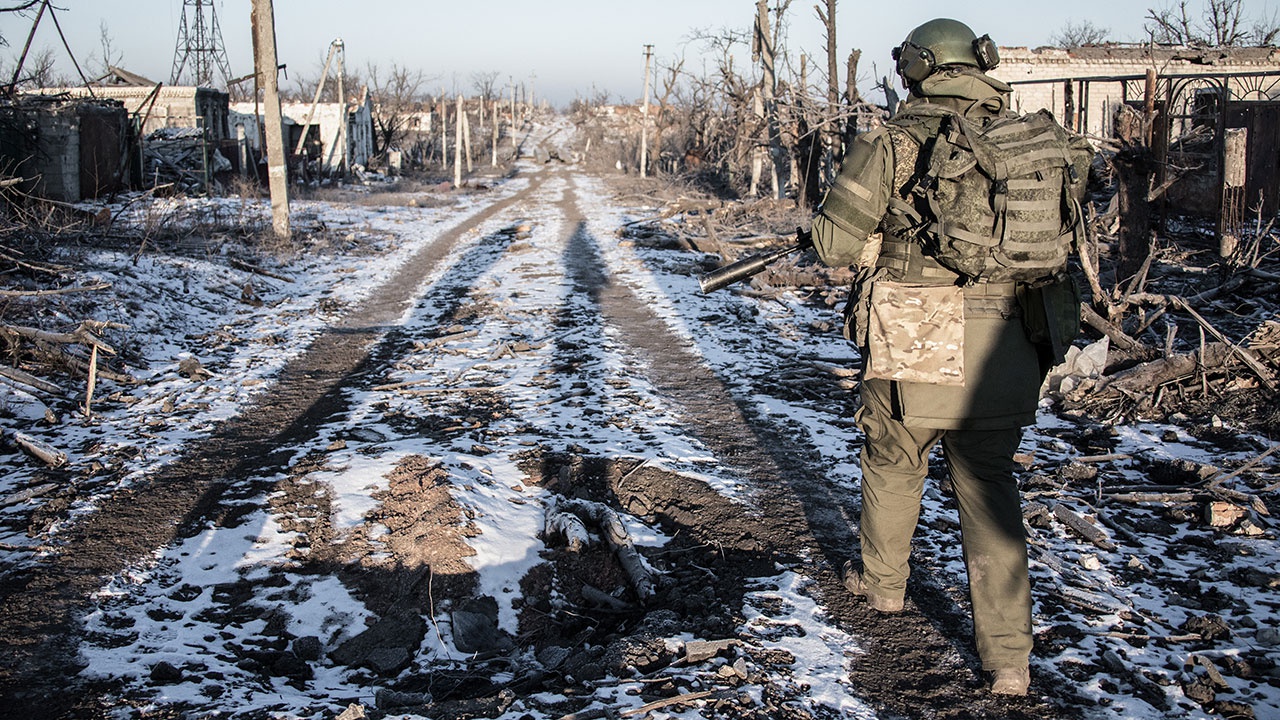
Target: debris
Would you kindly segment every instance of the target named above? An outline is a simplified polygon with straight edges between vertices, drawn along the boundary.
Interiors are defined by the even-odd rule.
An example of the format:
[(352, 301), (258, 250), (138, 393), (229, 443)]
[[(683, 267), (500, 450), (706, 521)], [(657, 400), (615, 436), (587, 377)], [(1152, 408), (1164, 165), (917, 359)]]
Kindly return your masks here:
[(1220, 528), (1227, 528), (1234, 525), (1247, 515), (1247, 511), (1243, 508), (1226, 501), (1212, 501), (1205, 505), (1204, 516), (1206, 523), (1213, 527)]
[(199, 360), (193, 356), (187, 356), (180, 359), (178, 366), (178, 373), (182, 376), (190, 379), (194, 381), (201, 381), (211, 378), (214, 374), (205, 368)]
[(393, 676), (406, 668), (419, 648), (425, 635), (426, 625), (421, 616), (415, 613), (404, 612), (380, 618), (371, 626), (343, 643), (330, 653), (330, 657), (334, 662), (351, 667), (365, 667), (385, 676)]
[(0, 499), (0, 507), (8, 507), (26, 502), (30, 500), (47, 494), (57, 489), (59, 485), (52, 483), (45, 483), (12, 493)]
[(601, 534), (614, 552), (642, 603), (648, 602), (655, 593), (655, 585), (650, 572), (634, 545), (625, 527), (616, 512), (604, 504), (583, 500), (559, 497), (553, 503), (559, 512), (559, 508), (599, 527)]
[(568, 551), (575, 553), (580, 552), (590, 544), (590, 538), (586, 527), (581, 518), (571, 512), (562, 510), (559, 500), (559, 496), (553, 496), (546, 508), (544, 524), (544, 538), (551, 540), (563, 540)]
[(1053, 507), (1053, 516), (1090, 542), (1102, 549), (1110, 551), (1115, 550), (1116, 546), (1109, 540), (1104, 532), (1087, 519), (1072, 510), (1060, 502)]
[(740, 644), (740, 640), (734, 639), (722, 639), (724, 640), (710, 641), (697, 640), (687, 642), (684, 647), (684, 662), (691, 665), (707, 661)]
[(13, 442), (25, 451), (51, 468), (59, 468), (67, 464), (68, 455), (50, 444), (18, 431), (14, 431), (11, 436)]
[(364, 720), (367, 716), (363, 706), (358, 704), (352, 703), (340, 714), (334, 720)]
[(489, 595), (466, 600), (451, 612), (454, 645), (460, 651), (466, 653), (482, 653), (492, 651), (499, 648), (498, 613), (497, 600)]

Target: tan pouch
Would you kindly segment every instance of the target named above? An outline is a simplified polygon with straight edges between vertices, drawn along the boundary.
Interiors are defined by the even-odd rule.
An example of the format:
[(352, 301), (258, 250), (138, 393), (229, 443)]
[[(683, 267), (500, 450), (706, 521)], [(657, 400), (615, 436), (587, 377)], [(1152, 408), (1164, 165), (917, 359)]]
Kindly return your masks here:
[(868, 359), (864, 377), (943, 385), (963, 385), (965, 381), (963, 344), (964, 334), (964, 293), (960, 287), (914, 284), (881, 280), (874, 283), (870, 295), (870, 315), (868, 325)]

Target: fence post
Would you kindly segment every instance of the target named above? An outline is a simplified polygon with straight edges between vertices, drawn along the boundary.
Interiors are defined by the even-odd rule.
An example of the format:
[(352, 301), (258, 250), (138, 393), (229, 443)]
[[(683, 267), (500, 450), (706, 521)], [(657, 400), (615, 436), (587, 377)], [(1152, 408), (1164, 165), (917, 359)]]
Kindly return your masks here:
[(1245, 191), (1247, 171), (1248, 128), (1230, 128), (1225, 130), (1223, 158), (1223, 178), (1222, 201), (1218, 226), (1219, 254), (1221, 272), (1225, 275), (1229, 273), (1236, 260), (1240, 241), (1240, 232), (1245, 220)]

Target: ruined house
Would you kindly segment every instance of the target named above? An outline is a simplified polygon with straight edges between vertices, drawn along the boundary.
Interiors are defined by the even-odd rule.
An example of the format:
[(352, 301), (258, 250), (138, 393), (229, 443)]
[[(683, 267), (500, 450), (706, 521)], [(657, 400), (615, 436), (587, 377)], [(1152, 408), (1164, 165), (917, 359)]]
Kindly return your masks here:
[(1145, 110), (1149, 71), (1155, 71), (1150, 98), (1155, 119), (1151, 142), (1160, 165), (1192, 170), (1170, 194), (1194, 210), (1214, 213), (1222, 174), (1222, 153), (1227, 129), (1247, 128), (1247, 196), (1267, 214), (1280, 210), (1280, 49), (1272, 47), (1224, 48), (1108, 44), (1070, 49), (1010, 47), (1000, 48), (1001, 63), (991, 74), (1014, 85), (1014, 108), (1027, 113), (1047, 108), (1067, 127), (1097, 138), (1113, 138), (1116, 113), (1121, 104)]
[(47, 88), (37, 91), (43, 94), (106, 98), (120, 101), (129, 113), (139, 118), (141, 135), (145, 136), (161, 128), (198, 128), (203, 130), (211, 143), (218, 144), (228, 139), (229, 94), (210, 87), (170, 86), (157, 83), (114, 66), (106, 80), (90, 87)]
[(234, 168), (231, 162), (236, 156), (234, 142), (228, 136), (229, 94), (209, 87), (181, 86), (166, 86), (114, 66), (104, 80), (89, 86), (40, 89), (31, 94), (67, 99), (94, 99), (114, 101), (122, 106), (140, 139), (137, 182), (150, 185), (172, 183), (182, 191), (205, 192), (217, 174)]
[[(285, 123), (285, 136), (289, 142), (288, 152), (292, 155), (298, 148), (301, 139), (302, 152), (320, 173), (337, 173), (343, 166), (344, 158), (346, 168), (366, 167), (374, 153), (373, 103), (369, 91), (365, 88), (356, 102), (340, 103), (319, 103), (291, 102), (283, 103), (281, 108)], [(262, 152), (261, 107), (250, 102), (234, 104), (231, 108), (230, 126), (235, 137), (243, 138), (247, 151), (258, 157)]]
[(28, 194), (63, 202), (75, 202), (88, 198), (95, 198), (124, 189), (136, 173), (136, 139), (128, 113), (121, 103), (115, 100), (35, 96), (23, 96), (0, 105), (0, 177), (22, 179), (21, 188)]
[(1001, 47), (999, 65), (990, 74), (1014, 85), (1014, 108), (1026, 112), (1049, 108), (1063, 123), (1090, 134), (1110, 137), (1115, 105), (1143, 100), (1142, 80), (1151, 68), (1161, 77), (1183, 80), (1171, 89), (1180, 100), (1193, 106), (1201, 94), (1229, 89), (1231, 102), (1280, 100), (1280, 49), (1269, 47), (1243, 48), (1201, 48), (1110, 44), (1069, 49), (1049, 48)]

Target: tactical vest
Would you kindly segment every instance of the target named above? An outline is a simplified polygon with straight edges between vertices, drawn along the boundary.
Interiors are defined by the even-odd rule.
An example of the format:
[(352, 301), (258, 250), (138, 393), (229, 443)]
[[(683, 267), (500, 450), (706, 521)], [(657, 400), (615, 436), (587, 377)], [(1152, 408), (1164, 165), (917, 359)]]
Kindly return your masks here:
[(1071, 146), (1067, 134), (1046, 111), (1024, 116), (1004, 115), (980, 125), (953, 111), (936, 105), (921, 104), (904, 110), (887, 125), (895, 156), (895, 185), (882, 228), (898, 242), (886, 242), (881, 265), (893, 267), (925, 281), (960, 276), (964, 282), (1033, 282), (1053, 275), (1064, 268), (1070, 251), (1084, 231), (1082, 214), (1077, 198), (1083, 182), (1073, 164)]

